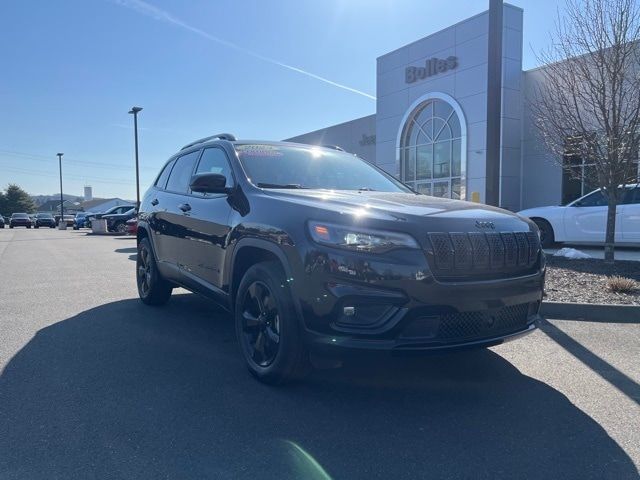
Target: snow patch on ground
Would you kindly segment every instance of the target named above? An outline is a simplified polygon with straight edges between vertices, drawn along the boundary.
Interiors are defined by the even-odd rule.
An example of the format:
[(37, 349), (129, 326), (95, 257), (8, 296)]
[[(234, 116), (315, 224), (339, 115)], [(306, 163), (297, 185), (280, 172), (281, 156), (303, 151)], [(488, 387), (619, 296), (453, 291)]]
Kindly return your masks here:
[(563, 257), (571, 259), (584, 259), (593, 258), (589, 254), (573, 248), (569, 248), (565, 247), (566, 248), (562, 248), (555, 253), (554, 256), (559, 257)]

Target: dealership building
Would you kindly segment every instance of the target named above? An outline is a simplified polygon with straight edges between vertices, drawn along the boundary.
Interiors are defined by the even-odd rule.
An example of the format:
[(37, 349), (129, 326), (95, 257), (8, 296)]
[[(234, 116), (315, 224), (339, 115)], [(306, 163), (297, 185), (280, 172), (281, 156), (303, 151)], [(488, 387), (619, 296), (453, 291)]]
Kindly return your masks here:
[(523, 10), (498, 0), (491, 0), (488, 10), (377, 58), (377, 96), (375, 114), (287, 139), (303, 143), (337, 145), (362, 157), (401, 179), (418, 191), (437, 196), (475, 200), (504, 207), (515, 211), (535, 206), (556, 204), (576, 198), (591, 188), (582, 181), (569, 178), (551, 154), (542, 147), (531, 120), (527, 102), (542, 76), (539, 69), (522, 71), (523, 36)]

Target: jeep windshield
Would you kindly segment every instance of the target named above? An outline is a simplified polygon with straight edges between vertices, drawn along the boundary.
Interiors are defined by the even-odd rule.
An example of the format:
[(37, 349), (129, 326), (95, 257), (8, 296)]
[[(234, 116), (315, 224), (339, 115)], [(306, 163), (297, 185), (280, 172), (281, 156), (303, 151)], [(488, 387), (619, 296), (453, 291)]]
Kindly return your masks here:
[(342, 151), (319, 147), (310, 147), (286, 145), (260, 144), (236, 144), (235, 148), (241, 163), (252, 183), (260, 188), (351, 190), (412, 193), (410, 189), (392, 177), (378, 170), (370, 164), (356, 156)]

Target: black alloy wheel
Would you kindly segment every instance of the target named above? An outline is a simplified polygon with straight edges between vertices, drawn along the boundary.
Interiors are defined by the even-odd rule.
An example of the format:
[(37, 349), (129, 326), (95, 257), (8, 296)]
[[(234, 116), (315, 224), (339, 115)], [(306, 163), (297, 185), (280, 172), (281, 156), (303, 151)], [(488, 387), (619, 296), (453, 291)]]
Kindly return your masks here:
[(151, 266), (149, 257), (150, 253), (147, 248), (140, 249), (137, 257), (137, 261), (138, 283), (141, 296), (148, 296), (151, 289), (151, 284), (152, 280), (151, 273)]
[(114, 229), (116, 232), (121, 233), (125, 233), (127, 232), (127, 228), (125, 223), (123, 222), (119, 222), (115, 225)]
[(281, 384), (302, 378), (311, 371), (309, 355), (303, 336), (301, 321), (294, 305), (294, 299), (282, 266), (278, 261), (266, 261), (251, 266), (243, 276), (235, 295), (234, 310), (236, 333), (240, 348), (250, 373), (262, 382), (274, 385)]
[(171, 296), (173, 285), (163, 278), (158, 270), (152, 249), (147, 238), (143, 238), (138, 245), (138, 250), (136, 258), (136, 278), (138, 290), (140, 298), (145, 304), (152, 305), (161, 305), (167, 302)]
[(280, 341), (280, 315), (273, 294), (267, 285), (260, 281), (255, 281), (247, 288), (242, 305), (242, 329), (244, 333), (243, 347), (255, 364), (261, 367), (267, 367), (273, 362), (278, 352)]

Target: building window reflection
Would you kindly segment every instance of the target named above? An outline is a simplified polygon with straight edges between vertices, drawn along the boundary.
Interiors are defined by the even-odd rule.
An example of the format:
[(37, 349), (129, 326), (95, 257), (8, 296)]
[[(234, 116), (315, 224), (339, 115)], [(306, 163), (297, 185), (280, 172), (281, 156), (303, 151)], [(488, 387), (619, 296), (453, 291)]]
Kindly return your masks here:
[(442, 99), (430, 99), (420, 104), (410, 115), (405, 123), (400, 142), (401, 177), (403, 181), (420, 193), (447, 198), (462, 199), (466, 197), (464, 189), (464, 166), (462, 160), (462, 137), (460, 119), (452, 106)]

